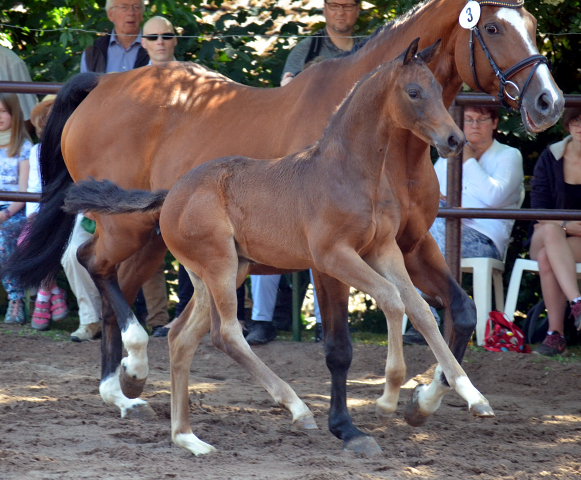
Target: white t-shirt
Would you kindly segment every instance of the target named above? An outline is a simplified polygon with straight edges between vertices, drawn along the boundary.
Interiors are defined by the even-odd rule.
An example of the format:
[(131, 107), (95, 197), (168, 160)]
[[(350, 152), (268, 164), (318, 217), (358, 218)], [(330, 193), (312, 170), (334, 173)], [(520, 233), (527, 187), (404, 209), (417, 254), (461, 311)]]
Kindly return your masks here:
[[(14, 192), (18, 192), (19, 180), (19, 168), (22, 161), (29, 159), (32, 142), (25, 140), (18, 154), (14, 157), (8, 157), (8, 148), (0, 148), (0, 190)], [(0, 201), (0, 205), (12, 204), (12, 201)]]
[[(462, 194), (462, 208), (520, 208), (524, 195), (524, 177), (522, 155), (518, 149), (500, 143), (494, 140), (491, 146), (486, 150), (478, 161), (474, 158), (468, 159), (463, 165)], [(510, 238), (514, 220), (498, 219), (463, 219), (462, 223), (489, 237), (494, 243), (502, 256)], [(434, 166), (440, 185), (440, 192), (445, 196), (447, 191), (447, 159), (439, 158)]]

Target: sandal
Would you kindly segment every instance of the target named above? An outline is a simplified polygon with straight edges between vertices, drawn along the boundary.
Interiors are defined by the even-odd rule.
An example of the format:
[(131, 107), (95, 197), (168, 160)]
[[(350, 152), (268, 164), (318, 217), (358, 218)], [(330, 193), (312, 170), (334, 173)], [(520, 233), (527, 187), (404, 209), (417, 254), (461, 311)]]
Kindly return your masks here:
[(68, 316), (68, 310), (65, 298), (65, 291), (59, 288), (59, 294), (52, 294), (50, 300), (51, 305), (50, 308), (52, 319), (54, 321), (58, 321), (63, 319)]
[(51, 315), (49, 302), (35, 300), (35, 306), (31, 321), (31, 328), (38, 330), (47, 330), (50, 325)]

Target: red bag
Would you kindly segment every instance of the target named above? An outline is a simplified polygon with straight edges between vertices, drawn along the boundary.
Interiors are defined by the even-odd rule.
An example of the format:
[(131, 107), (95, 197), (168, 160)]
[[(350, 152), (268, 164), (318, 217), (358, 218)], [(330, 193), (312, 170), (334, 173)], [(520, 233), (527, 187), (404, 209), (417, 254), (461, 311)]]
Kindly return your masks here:
[(524, 343), (524, 335), (521, 329), (512, 322), (510, 322), (505, 314), (497, 311), (491, 311), (486, 326), (484, 344), (484, 348), (490, 351), (497, 352), (514, 351), (522, 353), (530, 353), (531, 351), (529, 346)]

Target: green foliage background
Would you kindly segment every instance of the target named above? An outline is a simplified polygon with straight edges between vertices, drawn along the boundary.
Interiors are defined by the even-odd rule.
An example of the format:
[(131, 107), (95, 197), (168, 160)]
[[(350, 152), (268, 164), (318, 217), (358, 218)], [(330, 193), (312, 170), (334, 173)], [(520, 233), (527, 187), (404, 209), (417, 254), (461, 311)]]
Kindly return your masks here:
[[(271, 35), (275, 33), (275, 22), (290, 12), (283, 9), (277, 0), (254, 0), (249, 8), (221, 0), (204, 3), (200, 1), (149, 0), (144, 19), (154, 15), (163, 15), (181, 30), (181, 37), (176, 50), (176, 59), (199, 62), (237, 81), (251, 86), (270, 87), (278, 85), (285, 59), (302, 26), (307, 33), (316, 31), (322, 24), (309, 25), (300, 21), (287, 21), (279, 30), (280, 36), (270, 50), (260, 55), (252, 45), (253, 35)], [(107, 32), (112, 27), (103, 8), (105, 0), (37, 0), (20, 2), (12, 0), (0, 0), (0, 43), (9, 46), (25, 60), (35, 81), (63, 82), (79, 71), (81, 52), (97, 38), (95, 32)], [(552, 61), (554, 78), (566, 94), (581, 92), (581, 72), (579, 58), (581, 35), (581, 2), (577, 0), (527, 0), (525, 7), (538, 19), (537, 42), (539, 50)], [(525, 160), (525, 175), (532, 175), (535, 161), (546, 145), (562, 138), (563, 133), (559, 125), (543, 133), (533, 137), (525, 133), (518, 116), (505, 113), (500, 124), (500, 141), (510, 144), (520, 149)], [(363, 5), (362, 14), (356, 27), (356, 34), (365, 35), (392, 19), (406, 12), (419, 2), (415, 0), (372, 0)], [(514, 257), (527, 253), (522, 241), (526, 237), (527, 222), (517, 222), (506, 271), (509, 275)], [(524, 311), (535, 302), (539, 289), (537, 280), (529, 279), (531, 288), (524, 290), (519, 306)], [(291, 3), (291, 10), (301, 18), (318, 10), (305, 10), (306, 1), (296, 0)], [(215, 22), (204, 21), (208, 13), (214, 14)]]

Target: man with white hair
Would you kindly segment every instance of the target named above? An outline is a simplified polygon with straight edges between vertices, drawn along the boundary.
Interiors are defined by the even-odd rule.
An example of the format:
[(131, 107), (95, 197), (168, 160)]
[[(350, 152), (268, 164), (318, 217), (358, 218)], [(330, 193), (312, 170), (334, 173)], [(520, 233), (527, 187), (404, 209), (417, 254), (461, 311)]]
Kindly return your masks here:
[(108, 17), (114, 26), (112, 33), (98, 38), (92, 46), (86, 48), (81, 59), (81, 72), (91, 71), (100, 73), (121, 72), (148, 65), (149, 59), (147, 52), (141, 45), (141, 36), (140, 27), (145, 9), (143, 0), (107, 0), (105, 7)]

